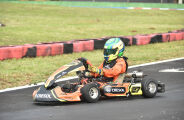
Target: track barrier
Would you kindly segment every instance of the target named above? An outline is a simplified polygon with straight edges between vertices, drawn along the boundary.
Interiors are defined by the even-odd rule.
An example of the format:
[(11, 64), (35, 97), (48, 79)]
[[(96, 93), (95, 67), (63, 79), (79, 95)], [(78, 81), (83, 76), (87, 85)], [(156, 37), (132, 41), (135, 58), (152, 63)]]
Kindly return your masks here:
[(64, 48), (63, 53), (68, 54), (68, 53), (72, 53), (73, 51), (73, 43), (64, 43)]
[(101, 38), (99, 39), (94, 39), (94, 49), (103, 49), (105, 42), (109, 39), (107, 38)]
[(77, 52), (90, 51), (94, 50), (94, 40), (85, 40), (81, 41), (77, 41), (73, 42), (73, 52)]
[(170, 41), (175, 41), (176, 39), (176, 33), (169, 33), (170, 35)]
[(124, 42), (125, 46), (131, 46), (132, 45), (132, 41), (133, 37), (131, 36), (124, 36), (126, 37), (123, 36), (118, 37)]
[(54, 43), (56, 44), (51, 44), (51, 56), (60, 55), (64, 54), (63, 53), (63, 51), (64, 47), (62, 46), (64, 46), (63, 43)]
[(95, 49), (103, 49), (105, 42), (109, 39), (115, 37), (119, 37), (125, 44), (125, 46), (138, 45), (145, 45), (154, 43), (167, 42), (182, 40), (184, 40), (184, 29), (182, 29), (180, 30), (170, 31), (167, 33), (150, 34), (146, 35), (125, 36), (118, 36), (106, 37), (95, 39), (72, 40), (71, 41), (61, 42), (42, 43), (38, 44), (29, 44), (14, 46), (0, 46), (0, 60), (12, 59), (14, 58), (18, 59), (26, 57), (31, 57), (48, 56), (52, 56), (66, 54), (76, 52), (91, 51)]
[(153, 34), (151, 35), (150, 36), (151, 40), (150, 41), (150, 45), (152, 43), (156, 43), (163, 42), (162, 39), (163, 39), (161, 34)]
[(83, 42), (81, 41), (76, 41), (78, 42), (74, 42), (73, 45), (73, 52), (82, 52), (83, 50)]
[(23, 45), (23, 57), (36, 57), (37, 56), (36, 53), (37, 49), (35, 45), (29, 44), (25, 44), (27, 45)]
[(6, 47), (1, 47), (0, 50), (0, 60), (11, 59), (15, 58), (18, 59), (23, 57), (23, 47), (21, 46), (15, 46), (9, 47), (10, 46)]
[(47, 56), (51, 55), (51, 45), (49, 44), (39, 44), (37, 45), (36, 46), (37, 50), (36, 55), (39, 56)]
[(144, 45), (149, 44), (151, 40), (150, 36), (144, 35), (136, 35), (138, 36), (134, 36), (136, 43), (136, 45)]
[(90, 40), (82, 42), (84, 43), (83, 46), (84, 51), (93, 51), (94, 49), (94, 40)]
[(176, 40), (182, 40), (183, 38), (183, 33), (181, 32), (182, 33), (178, 33), (174, 34), (176, 35)]
[(169, 42), (170, 40), (170, 34), (169, 33), (166, 33), (162, 34), (162, 41), (165, 42)]

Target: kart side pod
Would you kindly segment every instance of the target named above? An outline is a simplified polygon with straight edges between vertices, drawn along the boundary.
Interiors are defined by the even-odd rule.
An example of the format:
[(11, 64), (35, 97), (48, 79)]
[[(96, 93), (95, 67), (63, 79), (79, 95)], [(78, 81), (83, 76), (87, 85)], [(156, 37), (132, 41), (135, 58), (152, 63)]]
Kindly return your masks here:
[(131, 85), (130, 90), (131, 95), (142, 95), (143, 93), (141, 87), (142, 87), (141, 83), (137, 83), (133, 85)]
[(129, 94), (129, 89), (130, 83), (125, 83), (122, 85), (115, 84), (109, 85), (107, 85), (103, 87), (103, 92), (105, 96), (113, 97), (114, 96), (127, 96), (128, 92)]

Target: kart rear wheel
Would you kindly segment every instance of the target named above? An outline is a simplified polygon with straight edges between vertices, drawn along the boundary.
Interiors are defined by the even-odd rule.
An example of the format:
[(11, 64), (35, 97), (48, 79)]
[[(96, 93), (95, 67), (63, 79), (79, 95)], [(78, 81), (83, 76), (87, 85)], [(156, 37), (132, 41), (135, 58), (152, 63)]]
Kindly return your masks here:
[(156, 80), (152, 79), (143, 79), (141, 83), (142, 84), (142, 88), (143, 96), (148, 98), (152, 98), (157, 94), (158, 88), (158, 84)]
[(95, 83), (91, 83), (87, 84), (81, 89), (82, 97), (83, 100), (90, 103), (93, 103), (98, 101), (100, 97), (100, 91), (98, 87)]

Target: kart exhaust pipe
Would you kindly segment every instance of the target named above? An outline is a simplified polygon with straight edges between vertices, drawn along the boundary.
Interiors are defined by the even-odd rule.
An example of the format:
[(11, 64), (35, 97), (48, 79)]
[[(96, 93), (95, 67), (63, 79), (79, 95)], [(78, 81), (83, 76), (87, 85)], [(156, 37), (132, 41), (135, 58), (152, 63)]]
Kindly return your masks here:
[(143, 72), (133, 71), (135, 72), (129, 73), (128, 73), (124, 76), (127, 78), (142, 78), (147, 75), (142, 74), (144, 73)]

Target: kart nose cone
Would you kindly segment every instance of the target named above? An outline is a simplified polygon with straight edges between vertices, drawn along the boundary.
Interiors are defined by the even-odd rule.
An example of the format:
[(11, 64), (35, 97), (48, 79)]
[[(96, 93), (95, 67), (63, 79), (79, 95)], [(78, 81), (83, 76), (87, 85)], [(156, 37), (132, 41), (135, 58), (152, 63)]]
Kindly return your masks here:
[(41, 86), (39, 89), (34, 91), (33, 93), (33, 97), (34, 101), (39, 102), (55, 101), (58, 101), (53, 95), (51, 90), (47, 90), (44, 86)]

